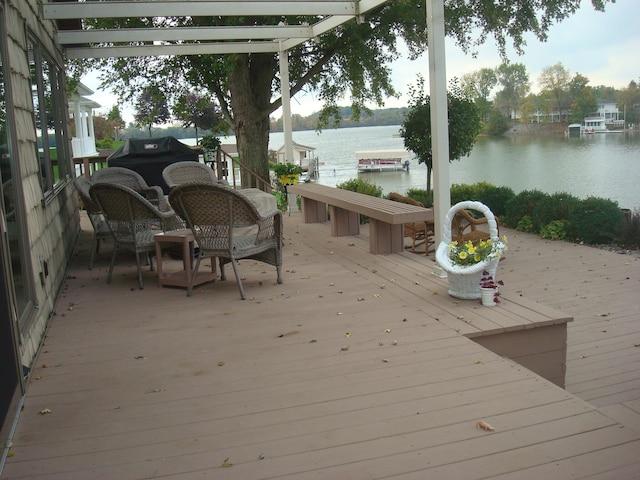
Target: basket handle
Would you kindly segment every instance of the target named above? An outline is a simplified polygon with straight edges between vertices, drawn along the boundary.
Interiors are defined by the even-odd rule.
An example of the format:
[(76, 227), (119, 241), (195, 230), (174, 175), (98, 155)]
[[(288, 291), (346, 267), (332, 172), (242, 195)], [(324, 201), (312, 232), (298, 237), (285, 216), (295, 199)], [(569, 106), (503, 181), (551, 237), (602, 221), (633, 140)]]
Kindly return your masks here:
[(443, 229), (442, 240), (446, 246), (452, 242), (452, 233), (451, 229), (453, 220), (457, 213), (462, 210), (476, 210), (483, 214), (488, 220), (489, 233), (492, 241), (499, 241), (497, 223), (494, 215), (486, 205), (477, 201), (462, 201), (451, 207), (445, 216), (443, 224)]

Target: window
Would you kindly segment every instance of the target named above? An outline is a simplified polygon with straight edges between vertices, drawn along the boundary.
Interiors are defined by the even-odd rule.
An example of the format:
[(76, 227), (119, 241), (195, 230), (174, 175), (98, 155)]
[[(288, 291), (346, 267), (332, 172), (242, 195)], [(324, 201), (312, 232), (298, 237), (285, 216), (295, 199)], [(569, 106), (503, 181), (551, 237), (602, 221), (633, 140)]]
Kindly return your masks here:
[(69, 165), (69, 145), (65, 123), (64, 107), (65, 95), (63, 70), (52, 61), (38, 42), (33, 37), (29, 37), (28, 48), (29, 62), (37, 142), (36, 148), (40, 162), (41, 183), (46, 196), (52, 194), (59, 182), (70, 178)]
[[(26, 318), (31, 301), (30, 291), (27, 274), (27, 242), (23, 241), (23, 232), (20, 226), (20, 221), (18, 195), (19, 184), (14, 179), (19, 178), (14, 151), (12, 151), (12, 132), (14, 124), (11, 114), (11, 99), (8, 93), (8, 85), (9, 78), (6, 74), (4, 62), (5, 52), (4, 38), (0, 37), (0, 174), (2, 198), (0, 200), (0, 210), (4, 216), (7, 234), (6, 238), (0, 238), (0, 242), (6, 242), (1, 245), (7, 256), (10, 271), (5, 272), (8, 286), (12, 287), (15, 304), (19, 318)], [(4, 18), (0, 14), (0, 23), (4, 28)]]

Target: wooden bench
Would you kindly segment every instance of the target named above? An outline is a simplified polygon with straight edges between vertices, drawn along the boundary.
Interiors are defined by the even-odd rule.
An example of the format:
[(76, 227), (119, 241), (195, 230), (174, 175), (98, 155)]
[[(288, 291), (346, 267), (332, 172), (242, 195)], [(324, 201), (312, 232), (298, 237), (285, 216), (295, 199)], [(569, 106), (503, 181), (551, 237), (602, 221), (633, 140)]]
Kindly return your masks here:
[(327, 221), (327, 204), (329, 208), (331, 231), (331, 236), (346, 236), (359, 234), (359, 214), (369, 217), (370, 253), (375, 254), (385, 254), (402, 252), (404, 248), (403, 226), (405, 223), (420, 222), (433, 223), (434, 215), (432, 209), (396, 202), (390, 200), (332, 187), (310, 183), (287, 186), (287, 192), (301, 197), (303, 214), (305, 223), (319, 223)]

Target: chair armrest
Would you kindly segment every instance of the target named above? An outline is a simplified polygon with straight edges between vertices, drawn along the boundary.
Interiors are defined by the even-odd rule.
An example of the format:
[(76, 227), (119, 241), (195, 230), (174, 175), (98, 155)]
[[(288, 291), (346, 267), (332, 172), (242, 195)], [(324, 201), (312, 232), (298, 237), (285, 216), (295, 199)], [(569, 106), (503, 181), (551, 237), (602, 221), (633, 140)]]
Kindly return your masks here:
[(151, 186), (143, 189), (139, 193), (153, 204), (157, 206), (161, 211), (173, 211), (164, 195), (162, 188), (158, 186)]
[(256, 238), (256, 243), (258, 243), (275, 238), (280, 238), (282, 233), (282, 212), (278, 210), (266, 216), (262, 216), (257, 219), (258, 231)]

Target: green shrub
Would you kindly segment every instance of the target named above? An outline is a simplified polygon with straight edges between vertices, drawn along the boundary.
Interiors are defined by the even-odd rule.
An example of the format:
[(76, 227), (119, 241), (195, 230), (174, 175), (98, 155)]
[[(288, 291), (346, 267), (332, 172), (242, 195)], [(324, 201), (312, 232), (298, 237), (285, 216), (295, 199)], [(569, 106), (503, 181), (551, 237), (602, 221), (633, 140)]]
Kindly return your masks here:
[(524, 215), (518, 222), (516, 226), (516, 230), (524, 232), (533, 232), (533, 224), (530, 216), (528, 215)]
[(538, 190), (522, 191), (506, 202), (505, 209), (504, 218), (501, 219), (504, 224), (508, 226), (517, 227), (520, 221), (527, 215), (532, 225), (532, 231), (537, 232), (536, 226), (533, 223), (534, 209), (536, 205), (548, 196), (548, 195)]
[(414, 188), (407, 190), (406, 195), (411, 198), (422, 203), (426, 207), (433, 207), (433, 189), (428, 196), (426, 190), (427, 189), (417, 189)]
[(451, 206), (463, 201), (477, 200), (476, 196), (477, 190), (473, 185), (463, 184), (453, 184), (450, 188), (450, 194)]
[(532, 216), (532, 221), (535, 229), (541, 231), (543, 225), (547, 225), (554, 221), (560, 221), (567, 222), (571, 215), (571, 212), (580, 204), (581, 200), (573, 195), (566, 193), (556, 193), (542, 198), (534, 205)]
[(511, 188), (506, 186), (498, 187), (490, 184), (486, 184), (485, 188), (478, 192), (478, 200), (489, 207), (489, 208), (494, 214), (496, 216), (501, 218), (505, 215), (507, 202), (513, 198), (515, 194)]
[(567, 236), (570, 240), (583, 242), (586, 244), (594, 244), (613, 243), (615, 239), (615, 232), (619, 230), (624, 221), (624, 214), (615, 201), (596, 197), (590, 197), (581, 201), (572, 212), (566, 226)]
[(451, 204), (454, 205), (462, 201), (478, 201), (484, 204), (498, 217), (504, 216), (505, 210), (505, 206), (508, 201), (516, 195), (510, 187), (497, 187), (487, 182), (479, 182), (471, 185), (461, 184), (454, 184), (451, 188)]
[(96, 144), (97, 148), (106, 149), (113, 149), (115, 140), (111, 137), (107, 137), (101, 140), (97, 141), (96, 140)]
[(561, 220), (552, 220), (549, 224), (540, 226), (540, 234), (542, 238), (549, 239), (558, 240), (562, 240), (566, 238), (565, 221)]
[(363, 180), (359, 178), (353, 178), (355, 179), (350, 179), (335, 186), (338, 188), (377, 197), (382, 197), (382, 187), (367, 181)]
[[(354, 178), (341, 183), (336, 185), (336, 187), (342, 189), (360, 193), (376, 197), (382, 197), (382, 187), (372, 183), (366, 181), (359, 178)], [(367, 223), (368, 219), (365, 215), (360, 215), (360, 223), (362, 224)]]

